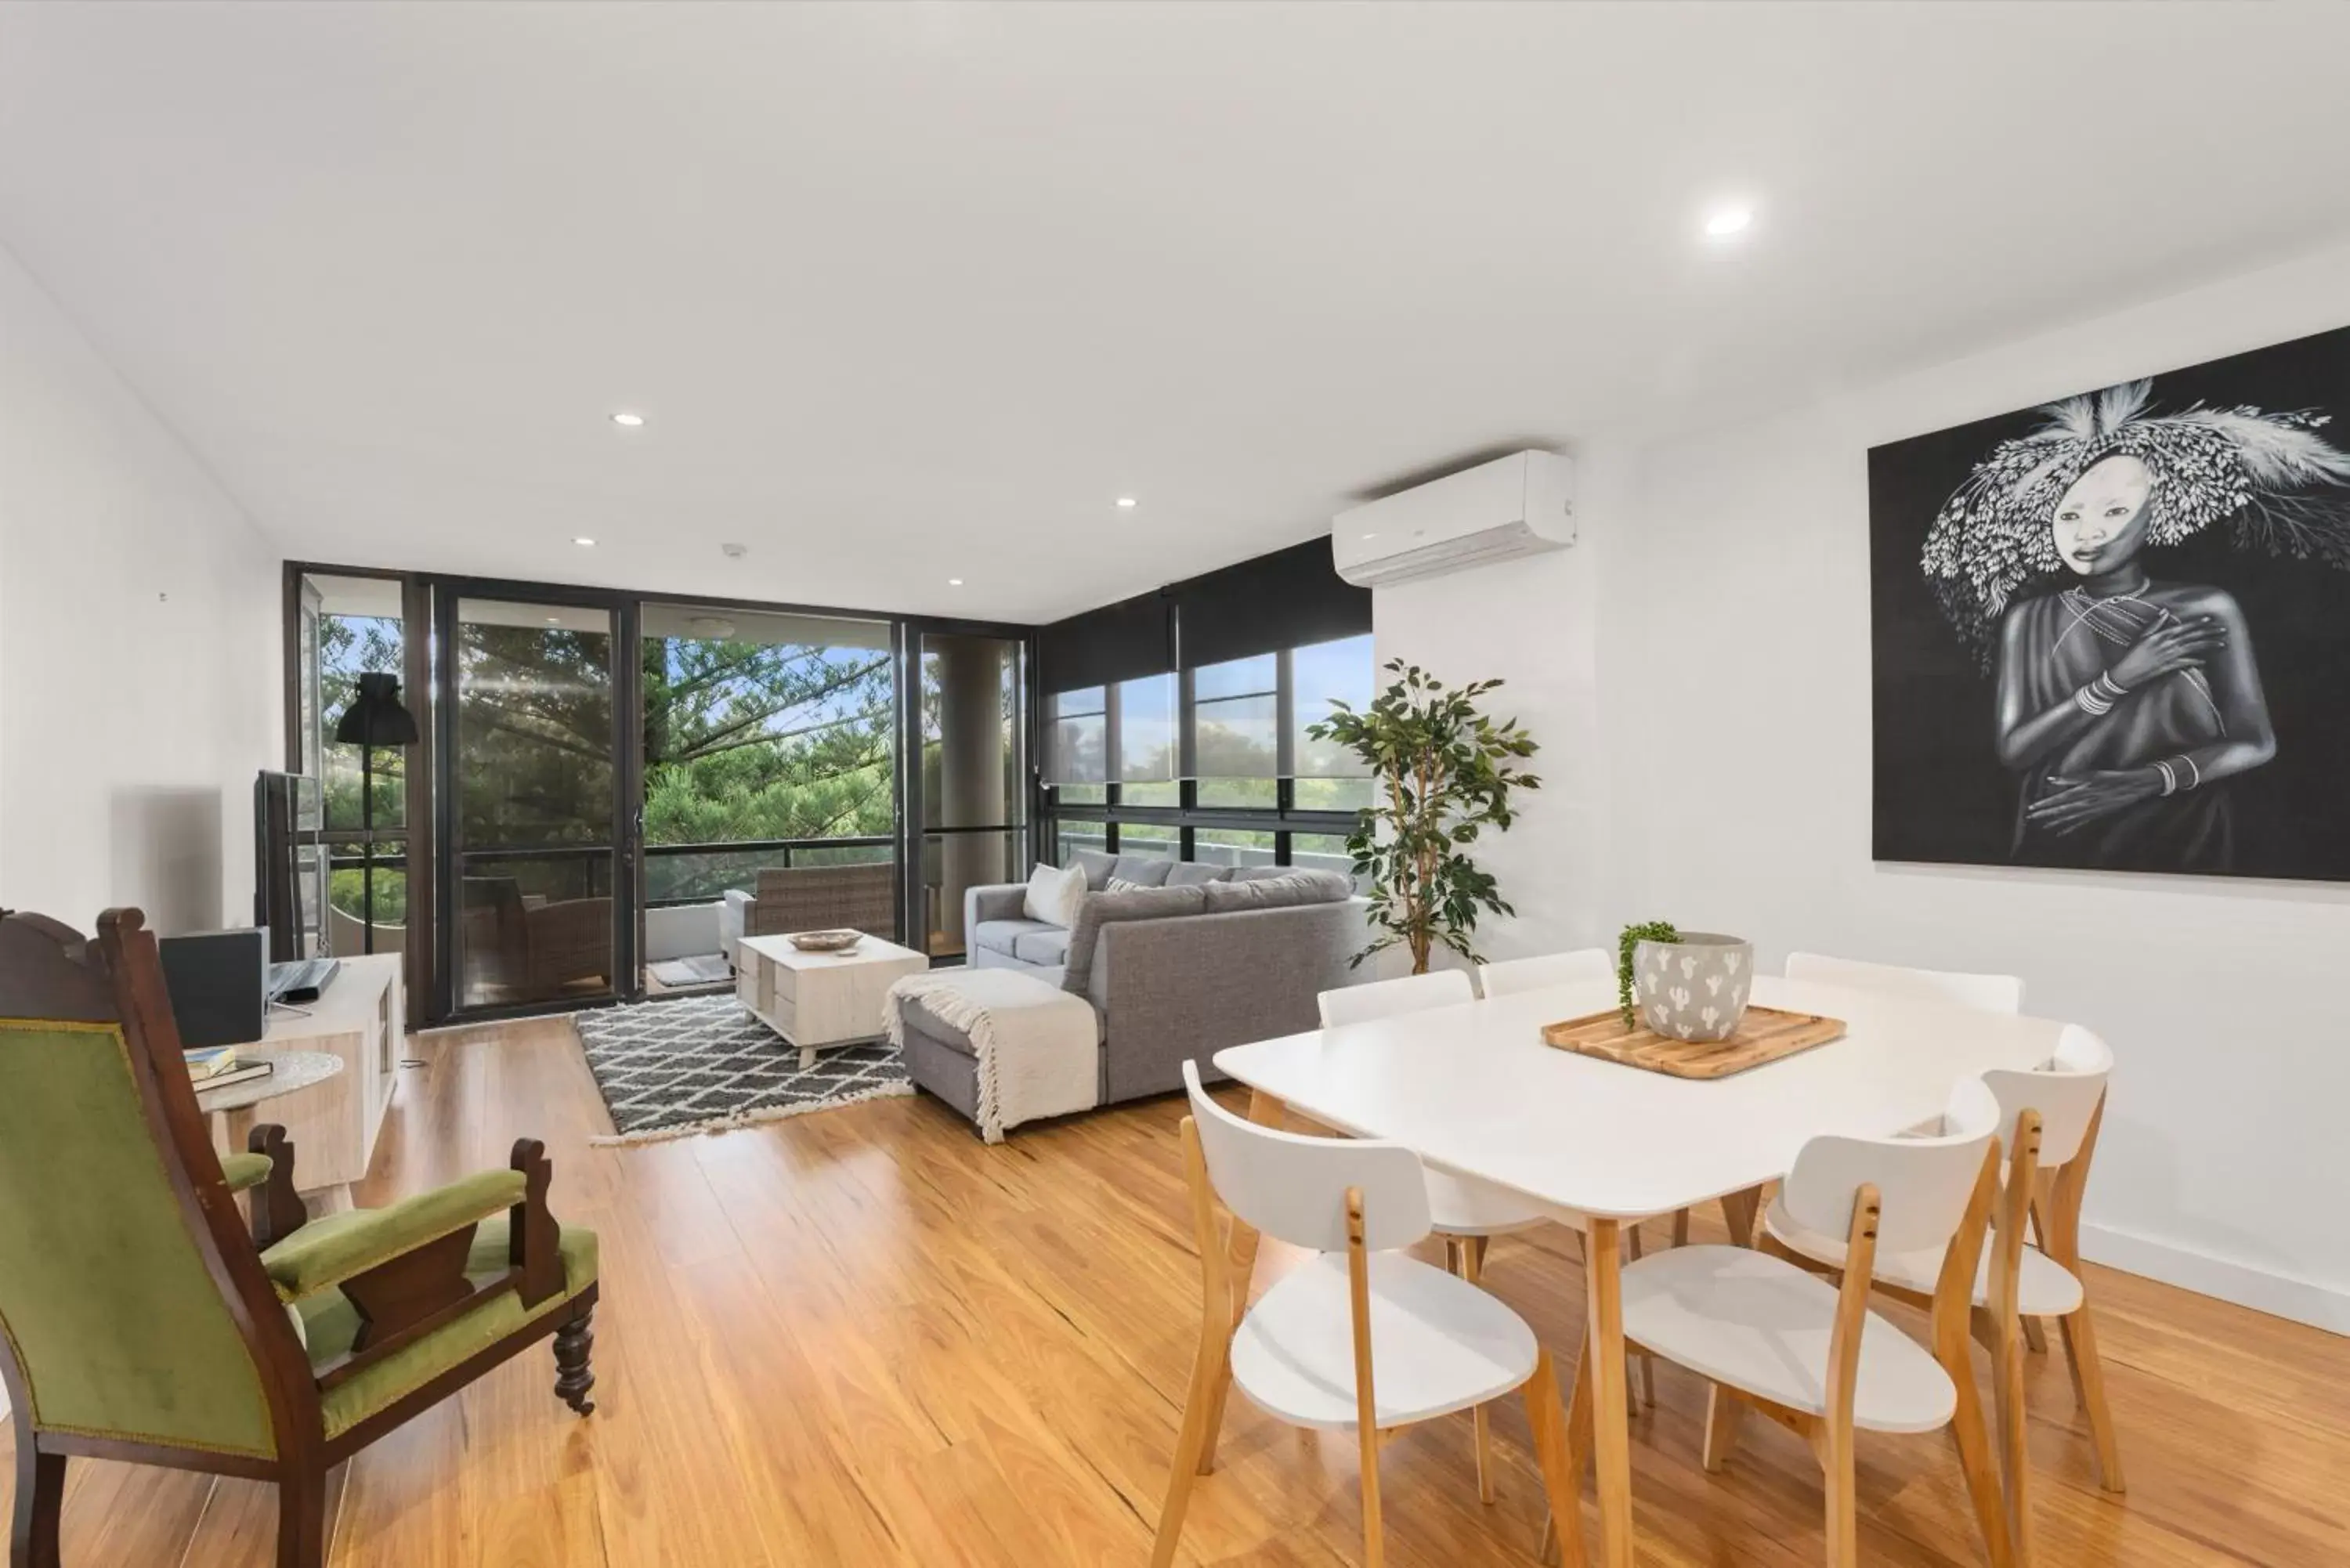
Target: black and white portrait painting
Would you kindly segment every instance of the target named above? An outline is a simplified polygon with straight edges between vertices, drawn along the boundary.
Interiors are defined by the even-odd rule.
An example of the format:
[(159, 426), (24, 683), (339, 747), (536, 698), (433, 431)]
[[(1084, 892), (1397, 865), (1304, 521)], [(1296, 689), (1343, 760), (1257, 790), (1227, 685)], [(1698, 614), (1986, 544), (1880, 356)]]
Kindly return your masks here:
[(2343, 328), (1872, 449), (1869, 455), (1874, 700), (1874, 842), (1877, 859), (2350, 881), (2350, 328)]

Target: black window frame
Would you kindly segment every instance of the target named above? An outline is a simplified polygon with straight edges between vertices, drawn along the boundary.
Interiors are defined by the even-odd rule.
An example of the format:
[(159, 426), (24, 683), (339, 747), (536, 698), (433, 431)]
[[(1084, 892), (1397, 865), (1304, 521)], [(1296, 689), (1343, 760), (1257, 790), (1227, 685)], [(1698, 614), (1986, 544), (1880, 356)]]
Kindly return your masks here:
[[(1274, 649), (1276, 661), (1277, 767), (1274, 808), (1201, 805), (1197, 777), (1180, 777), (1177, 805), (1128, 805), (1124, 799), (1124, 785), (1113, 777), (1103, 785), (1104, 801), (1064, 801), (1060, 785), (1045, 781), (1041, 767), (1035, 818), (1041, 825), (1040, 846), (1058, 857), (1064, 821), (1102, 825), (1107, 853), (1120, 854), (1120, 828), (1128, 825), (1175, 831), (1180, 862), (1195, 861), (1197, 835), (1201, 829), (1272, 834), (1275, 866), (1291, 866), (1295, 835), (1349, 837), (1357, 828), (1362, 810), (1301, 809), (1296, 804), (1293, 737), (1295, 701), (1291, 648)], [(1180, 670), (1177, 722), (1187, 755), (1195, 711), (1193, 669)], [(1118, 735), (1118, 682), (1104, 683), (1107, 735), (1113, 740)], [(1039, 699), (1040, 714), (1053, 699)]]

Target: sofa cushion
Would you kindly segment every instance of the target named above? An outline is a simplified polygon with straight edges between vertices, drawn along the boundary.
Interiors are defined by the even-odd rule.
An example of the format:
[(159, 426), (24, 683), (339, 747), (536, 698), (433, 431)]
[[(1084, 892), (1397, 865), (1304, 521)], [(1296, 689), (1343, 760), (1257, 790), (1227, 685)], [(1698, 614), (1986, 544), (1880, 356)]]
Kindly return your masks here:
[(1143, 888), (1156, 888), (1165, 885), (1169, 880), (1170, 871), (1177, 862), (1162, 857), (1130, 856), (1117, 857), (1112, 871), (1116, 877)]
[(1024, 919), (1014, 919), (980, 920), (970, 934), (970, 940), (977, 947), (1010, 957), (1016, 956), (1016, 942), (1020, 937), (1060, 929), (1041, 921)]
[(1234, 882), (1273, 879), (1288, 876), (1293, 873), (1294, 867), (1274, 865), (1239, 867), (1232, 868), (1226, 879)]
[(1193, 862), (1173, 863), (1166, 879), (1165, 887), (1199, 886), (1225, 880), (1231, 872), (1231, 867)]
[(1056, 867), (1040, 864), (1034, 867), (1024, 894), (1023, 917), (1065, 929), (1072, 921), (1076, 902), (1085, 895), (1089, 888), (1082, 867)]
[(1117, 857), (1105, 852), (1089, 850), (1073, 850), (1067, 857), (1069, 862), (1081, 867), (1085, 873), (1088, 890), (1097, 892), (1104, 889), (1117, 862)]
[(1087, 992), (1096, 936), (1102, 924), (1121, 921), (1187, 917), (1204, 913), (1206, 888), (1199, 887), (1159, 887), (1133, 892), (1091, 894), (1081, 899), (1071, 933), (1062, 983), (1065, 990), (1082, 996)]
[(1057, 966), (1064, 963), (1072, 934), (1068, 929), (1055, 928), (1023, 933), (1014, 938), (1012, 955), (1024, 963), (1042, 966)]
[(1344, 901), (1353, 894), (1350, 879), (1333, 872), (1292, 869), (1284, 876), (1210, 883), (1201, 889), (1208, 914)]

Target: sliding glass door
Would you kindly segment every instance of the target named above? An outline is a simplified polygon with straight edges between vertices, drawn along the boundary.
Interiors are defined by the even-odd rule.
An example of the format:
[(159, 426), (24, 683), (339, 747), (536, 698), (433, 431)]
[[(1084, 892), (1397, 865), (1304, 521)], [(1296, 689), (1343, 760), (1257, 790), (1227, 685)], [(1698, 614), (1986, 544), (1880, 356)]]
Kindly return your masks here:
[(624, 762), (619, 715), (626, 711), (619, 612), (600, 604), (473, 596), (460, 592), (445, 598), (442, 631), (444, 735), (442, 752), (448, 830), (442, 937), (452, 1009), (458, 1013), (606, 1000), (633, 992), (634, 877), (629, 846), (634, 815), (620, 811)]

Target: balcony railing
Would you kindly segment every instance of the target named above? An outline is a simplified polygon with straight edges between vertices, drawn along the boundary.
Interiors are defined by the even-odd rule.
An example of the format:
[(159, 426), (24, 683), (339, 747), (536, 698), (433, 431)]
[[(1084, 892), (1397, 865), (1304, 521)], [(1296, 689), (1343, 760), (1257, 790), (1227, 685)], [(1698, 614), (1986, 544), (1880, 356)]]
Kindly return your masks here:
[[(710, 902), (732, 887), (751, 890), (760, 869), (889, 861), (895, 858), (895, 839), (886, 836), (776, 839), (645, 846), (647, 906), (653, 908)], [(608, 896), (611, 845), (564, 845), (528, 847), (506, 846), (465, 850), (461, 875), (511, 874), (528, 884), (524, 890), (551, 898)], [(379, 854), (374, 860), (380, 895), (385, 875), (405, 873), (404, 854)], [(338, 853), (328, 857), (332, 870), (359, 870), (366, 863), (364, 856)]]

